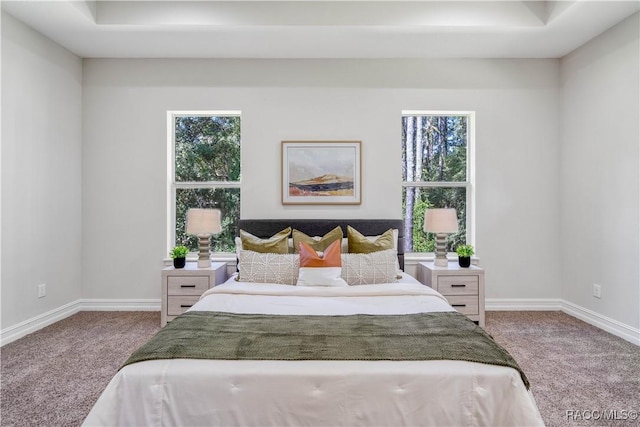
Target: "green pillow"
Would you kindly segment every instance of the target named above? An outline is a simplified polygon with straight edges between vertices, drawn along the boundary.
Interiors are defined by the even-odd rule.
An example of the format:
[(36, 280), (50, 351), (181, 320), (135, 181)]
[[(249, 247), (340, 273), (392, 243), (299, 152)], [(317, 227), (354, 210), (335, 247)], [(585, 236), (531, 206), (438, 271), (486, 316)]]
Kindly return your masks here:
[(295, 253), (299, 253), (299, 247), (301, 241), (307, 244), (316, 251), (324, 252), (330, 244), (337, 240), (341, 240), (343, 236), (343, 232), (340, 226), (338, 226), (327, 233), (321, 238), (317, 240), (298, 230), (293, 229), (293, 245)]
[(243, 230), (240, 230), (240, 236), (242, 243), (242, 249), (262, 253), (268, 253), (285, 254), (289, 253), (288, 240), (289, 236), (291, 233), (291, 228), (289, 227), (267, 239), (261, 239)]
[(348, 247), (348, 253), (369, 253), (392, 249), (395, 247), (394, 242), (393, 229), (388, 230), (379, 236), (376, 240), (372, 241), (350, 226), (347, 227)]

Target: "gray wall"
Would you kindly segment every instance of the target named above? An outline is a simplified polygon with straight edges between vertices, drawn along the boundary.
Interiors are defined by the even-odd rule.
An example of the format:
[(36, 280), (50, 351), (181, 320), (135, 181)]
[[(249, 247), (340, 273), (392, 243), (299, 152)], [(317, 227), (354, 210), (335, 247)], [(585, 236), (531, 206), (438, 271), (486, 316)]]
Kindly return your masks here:
[[(3, 329), (78, 300), (81, 296), (81, 119), (82, 60), (24, 25), (10, 16), (2, 13), (2, 275), (2, 311), (1, 320)], [(47, 284), (47, 297), (37, 298), (37, 284)]]
[[(167, 253), (167, 110), (241, 110), (243, 123), (242, 217), (330, 217), (365, 218), (400, 217), (400, 111), (405, 110), (476, 110), (477, 251), (486, 270), (488, 299), (562, 299), (638, 329), (639, 196), (638, 109), (638, 14), (561, 60), (82, 60), (3, 13), (2, 36), (2, 329), (7, 328), (83, 298), (111, 300), (160, 299), (159, 270)], [(280, 141), (288, 139), (354, 139), (363, 141), (363, 202), (361, 206), (307, 207), (280, 205)], [(36, 290), (38, 283), (48, 283), (48, 297), (38, 300)], [(591, 297), (591, 283), (603, 284), (601, 300)]]
[[(640, 325), (639, 225), (640, 221), (639, 199), (640, 183), (639, 77), (640, 73), (639, 14), (635, 15), (578, 49), (561, 61), (562, 85), (562, 116), (561, 185), (562, 297), (567, 301), (638, 329)], [(602, 295), (599, 299), (592, 297), (592, 286), (595, 282), (602, 286)]]
[[(559, 227), (559, 60), (139, 60), (85, 59), (84, 64), (83, 107), (83, 298), (159, 298), (158, 270), (167, 254), (167, 110), (242, 110), (242, 218), (322, 217), (339, 218), (401, 218), (401, 110), (476, 110), (477, 252), (487, 270), (487, 296), (491, 298), (560, 298)], [(362, 206), (283, 206), (280, 202), (280, 141), (293, 139), (345, 139), (362, 141), (363, 183)], [(114, 258), (125, 247), (125, 257)], [(532, 259), (543, 268), (531, 268)]]

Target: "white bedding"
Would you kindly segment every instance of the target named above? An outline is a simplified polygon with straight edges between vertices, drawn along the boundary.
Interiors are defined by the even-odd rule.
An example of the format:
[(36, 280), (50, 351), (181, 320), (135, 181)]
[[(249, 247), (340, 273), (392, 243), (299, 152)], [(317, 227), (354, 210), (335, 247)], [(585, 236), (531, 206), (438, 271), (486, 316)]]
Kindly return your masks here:
[[(365, 425), (374, 426), (418, 425), (457, 426), (511, 426), (544, 425), (531, 393), (526, 390), (518, 372), (510, 368), (460, 361), (239, 361), (173, 359), (142, 362), (129, 365), (118, 372), (107, 387), (85, 421), (85, 426), (169, 426), (339, 426)], [(307, 288), (284, 285), (244, 283), (231, 280), (206, 292), (192, 310), (208, 310), (243, 313), (330, 315), (361, 314), (397, 314), (453, 310), (442, 296), (404, 274), (401, 283), (355, 286), (344, 288)]]

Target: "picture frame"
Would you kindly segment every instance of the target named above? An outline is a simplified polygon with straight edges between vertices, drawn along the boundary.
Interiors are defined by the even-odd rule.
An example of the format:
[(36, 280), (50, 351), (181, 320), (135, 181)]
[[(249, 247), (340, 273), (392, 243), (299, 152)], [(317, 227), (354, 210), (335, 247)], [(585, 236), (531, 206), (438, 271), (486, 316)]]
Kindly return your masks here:
[(361, 204), (361, 141), (282, 141), (281, 148), (282, 166), (281, 192), (283, 205), (356, 205)]

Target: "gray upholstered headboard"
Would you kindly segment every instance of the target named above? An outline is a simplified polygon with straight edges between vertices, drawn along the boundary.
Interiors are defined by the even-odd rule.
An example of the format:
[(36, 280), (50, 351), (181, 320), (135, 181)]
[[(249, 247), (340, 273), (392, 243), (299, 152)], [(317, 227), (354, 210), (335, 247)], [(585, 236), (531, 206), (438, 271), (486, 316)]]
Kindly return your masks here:
[(238, 223), (238, 228), (246, 231), (260, 238), (267, 238), (280, 231), (288, 227), (292, 227), (310, 236), (321, 236), (339, 225), (342, 229), (345, 238), (348, 224), (363, 234), (369, 236), (379, 235), (390, 229), (398, 229), (398, 240), (397, 245), (399, 266), (404, 271), (404, 225), (402, 220), (362, 219), (349, 220), (327, 219), (241, 219)]

